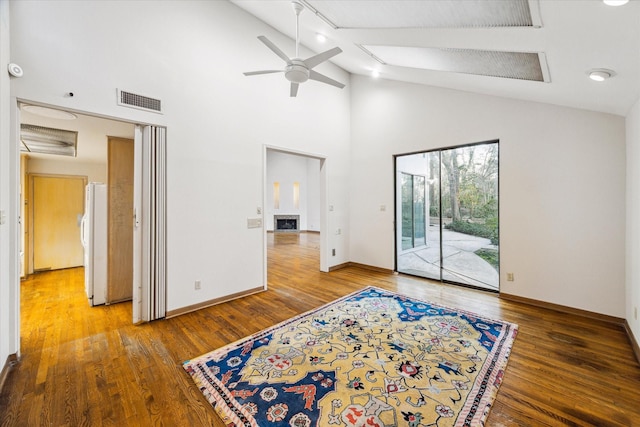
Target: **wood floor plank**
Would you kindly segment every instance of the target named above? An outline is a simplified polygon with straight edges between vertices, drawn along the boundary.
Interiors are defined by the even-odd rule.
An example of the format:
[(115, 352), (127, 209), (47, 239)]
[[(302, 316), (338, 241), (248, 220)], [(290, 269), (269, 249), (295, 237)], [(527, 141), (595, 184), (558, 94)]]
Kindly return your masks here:
[(131, 303), (124, 303), (90, 308), (84, 296), (82, 268), (35, 274), (21, 284), (21, 311), (22, 354), (19, 364), (10, 374), (0, 397), (0, 426), (224, 426), (181, 366), (182, 362), (205, 353), (370, 285), (402, 293), (406, 295), (520, 324), (503, 383), (487, 421), (487, 426), (640, 426), (640, 370), (622, 326), (500, 299), (497, 295), (407, 276), (351, 267), (327, 273), (319, 272), (319, 235), (315, 233), (268, 233), (268, 291), (249, 296), (174, 318), (137, 326), (132, 325)]

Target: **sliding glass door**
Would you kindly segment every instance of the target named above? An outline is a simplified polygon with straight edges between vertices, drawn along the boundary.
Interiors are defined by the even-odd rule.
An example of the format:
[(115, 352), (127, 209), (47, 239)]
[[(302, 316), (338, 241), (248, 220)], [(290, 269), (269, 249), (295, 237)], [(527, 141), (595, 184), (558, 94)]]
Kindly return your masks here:
[(498, 194), (498, 141), (437, 150), (421, 153), (396, 156), (396, 222), (399, 226), (396, 232), (396, 268), (398, 272), (475, 287), (492, 290), (499, 290)]

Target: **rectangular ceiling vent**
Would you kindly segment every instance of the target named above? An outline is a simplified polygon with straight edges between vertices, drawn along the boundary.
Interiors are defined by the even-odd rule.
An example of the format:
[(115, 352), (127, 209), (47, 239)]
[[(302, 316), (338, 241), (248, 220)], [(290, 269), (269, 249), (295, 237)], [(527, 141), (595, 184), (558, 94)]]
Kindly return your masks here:
[(117, 89), (117, 93), (118, 105), (125, 106), (158, 113), (162, 112), (161, 100), (137, 94), (119, 89)]

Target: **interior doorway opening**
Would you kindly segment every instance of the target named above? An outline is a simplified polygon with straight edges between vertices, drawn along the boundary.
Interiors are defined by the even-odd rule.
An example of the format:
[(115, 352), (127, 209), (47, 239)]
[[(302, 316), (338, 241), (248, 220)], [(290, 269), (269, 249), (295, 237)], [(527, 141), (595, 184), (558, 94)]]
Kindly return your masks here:
[[(32, 251), (30, 233), (34, 232), (28, 213), (33, 202), (30, 197), (28, 182), (28, 177), (34, 174), (58, 176), (71, 175), (84, 177), (87, 182), (109, 183), (109, 178), (116, 175), (109, 167), (108, 162), (113, 147), (109, 148), (115, 138), (132, 146), (141, 145), (140, 138), (143, 129), (152, 128), (123, 120), (103, 117), (88, 112), (70, 111), (33, 102), (20, 100), (17, 104), (17, 115), (19, 124), (30, 124), (53, 129), (61, 129), (77, 133), (76, 156), (63, 156), (21, 149), (20, 162), (19, 202), (22, 207), (20, 214), (22, 219), (19, 231), (20, 253), (20, 277), (24, 279), (33, 272), (33, 264), (29, 255)], [(134, 175), (139, 179), (151, 174), (148, 170), (156, 169), (162, 156), (154, 156), (152, 160), (144, 163), (142, 157), (134, 157), (134, 149), (129, 149), (128, 153)], [(134, 227), (141, 225), (134, 218), (135, 207), (127, 205), (126, 212), (112, 214), (115, 224), (121, 222), (131, 225), (131, 240), (133, 240)], [(112, 302), (122, 301), (132, 315), (132, 321), (136, 323), (130, 301), (136, 298), (135, 288), (140, 286), (134, 281), (135, 270), (130, 279), (126, 295), (115, 298)], [(145, 256), (136, 256), (136, 249), (128, 251), (131, 261), (139, 271), (144, 266)], [(82, 252), (82, 242), (74, 233), (70, 233), (68, 244), (78, 246)], [(81, 227), (83, 212), (86, 207), (81, 199), (82, 209), (73, 216), (77, 221), (77, 228)], [(129, 174), (126, 184), (129, 197), (131, 196), (133, 183)], [(77, 265), (69, 265), (65, 267), (80, 269), (84, 268), (84, 259)], [(123, 182), (112, 182), (113, 186), (123, 189)], [(37, 301), (23, 300), (22, 304), (38, 303)], [(120, 156), (112, 165), (123, 163)], [(39, 108), (28, 109), (22, 108), (29, 105)], [(112, 248), (112, 252), (119, 253), (125, 252)], [(23, 145), (20, 136), (18, 129), (19, 144)], [(112, 213), (116, 206), (111, 204)], [(139, 219), (142, 212), (138, 209)], [(92, 305), (89, 299), (87, 306)], [(16, 284), (19, 292), (20, 284)], [(52, 226), (56, 227), (55, 220)]]
[(265, 147), (264, 198), (263, 220), (265, 235), (265, 283), (268, 283), (269, 264), (275, 260), (269, 256), (274, 245), (287, 245), (291, 250), (291, 257), (306, 257), (314, 261), (320, 271), (328, 271), (327, 259), (324, 253), (326, 247), (326, 213), (326, 159), (321, 156), (273, 147)]
[(473, 144), (395, 156), (396, 190), (396, 272), (492, 291), (499, 291), (499, 141), (490, 141)]

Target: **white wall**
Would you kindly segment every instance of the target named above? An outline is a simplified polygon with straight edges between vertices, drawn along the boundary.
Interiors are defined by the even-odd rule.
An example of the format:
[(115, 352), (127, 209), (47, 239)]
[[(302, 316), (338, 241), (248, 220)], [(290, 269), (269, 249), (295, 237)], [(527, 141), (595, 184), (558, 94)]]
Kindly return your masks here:
[[(288, 84), (281, 75), (245, 77), (243, 71), (284, 66), (282, 61), (257, 40), (257, 35), (265, 35), (287, 52), (294, 50), (294, 42), (228, 2), (178, 1), (149, 2), (49, 1), (45, 2), (11, 2), (13, 60), (21, 64), (26, 76), (13, 82), (12, 91), (20, 98), (137, 122), (167, 126), (168, 152), (168, 310), (173, 310), (264, 285), (264, 234), (262, 229), (247, 229), (247, 218), (252, 218), (263, 202), (263, 146), (267, 145), (321, 154), (326, 160), (329, 201), (335, 208), (328, 220), (329, 228), (348, 227), (348, 194), (343, 182), (349, 179), (349, 147), (350, 125), (349, 92), (312, 81), (301, 85), (297, 98), (290, 98)], [(116, 88), (160, 98), (164, 106), (163, 115), (116, 106)], [(349, 74), (334, 66), (323, 63), (317, 70), (349, 85)], [(344, 257), (348, 257), (346, 241), (336, 238), (327, 247), (339, 246)], [(194, 280), (201, 280), (202, 290), (194, 291)], [(342, 263), (343, 259), (332, 257), (329, 263)], [(74, 97), (64, 95), (73, 91)]]
[(307, 222), (306, 227), (307, 231), (320, 231), (321, 211), (320, 175), (320, 160), (311, 158), (307, 158), (307, 190), (308, 196), (306, 201), (307, 203)]
[[(512, 100), (438, 88), (352, 76), (351, 83), (352, 102), (351, 261), (393, 269), (393, 210), (379, 211), (379, 205), (393, 203), (393, 168), (392, 155), (496, 139), (500, 139), (500, 180), (501, 292), (619, 317), (624, 317), (625, 125), (622, 117), (542, 104)], [(514, 272), (515, 282), (506, 282), (506, 272)]]
[(429, 179), (429, 162), (423, 153), (418, 153), (411, 155), (401, 156), (396, 159), (396, 171), (400, 173), (402, 172), (415, 175), (419, 175), (423, 176), (427, 179)]
[(640, 341), (640, 314), (640, 292), (640, 247), (640, 99), (626, 117), (626, 186), (626, 267), (626, 298), (625, 317), (637, 341)]
[[(265, 189), (266, 193), (265, 220), (265, 228), (270, 231), (274, 230), (273, 215), (300, 215), (299, 229), (307, 231), (319, 231), (319, 224), (320, 194), (319, 190), (320, 160), (272, 150), (267, 150), (267, 177)], [(280, 188), (279, 209), (275, 209), (273, 183), (278, 181)], [(299, 182), (299, 203), (298, 208), (295, 207), (293, 195), (293, 182)]]
[[(4, 224), (0, 224), (0, 370), (4, 367), (7, 357), (19, 351), (18, 287), (14, 285), (19, 280), (18, 257), (18, 204), (17, 200), (18, 194), (19, 178), (18, 174), (19, 168), (16, 144), (11, 144), (11, 129), (12, 125), (10, 79), (8, 73), (3, 70), (0, 75), (0, 213), (4, 214)], [(0, 0), (0, 64), (4, 67), (11, 62), (10, 41), (9, 0)]]
[(34, 174), (74, 175), (79, 176), (86, 176), (89, 182), (101, 182), (106, 183), (107, 177), (107, 168), (106, 161), (102, 163), (72, 162), (63, 162), (53, 158), (29, 158), (27, 166), (27, 172)]

